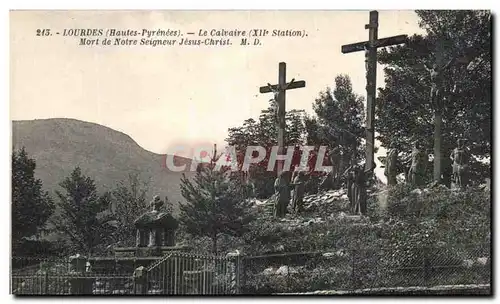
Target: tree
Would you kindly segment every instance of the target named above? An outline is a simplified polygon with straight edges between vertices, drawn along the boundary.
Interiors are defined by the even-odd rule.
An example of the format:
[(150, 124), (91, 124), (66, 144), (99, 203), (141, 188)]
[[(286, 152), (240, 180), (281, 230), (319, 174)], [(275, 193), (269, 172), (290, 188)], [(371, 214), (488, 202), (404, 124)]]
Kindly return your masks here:
[(317, 117), (306, 115), (304, 119), (305, 128), (306, 134), (306, 143), (308, 146), (312, 146), (320, 144), (322, 142), (321, 131), (321, 127)]
[(123, 246), (133, 246), (135, 243), (135, 228), (132, 224), (139, 216), (147, 210), (146, 193), (147, 195), (148, 188), (147, 184), (142, 182), (138, 173), (131, 173), (126, 181), (124, 180), (120, 182), (112, 192), (112, 211), (118, 222), (118, 226), (115, 232), (115, 241), (120, 243)]
[[(376, 105), (376, 127), (379, 133), (378, 138), (386, 148), (392, 139), (400, 151), (407, 155), (413, 141), (420, 141), (428, 151), (433, 150), (434, 159), (440, 159), (443, 155), (444, 164), (434, 166), (434, 180), (438, 181), (450, 174), (449, 154), (460, 137), (468, 140), (470, 150), (474, 157), (471, 167), (476, 168), (476, 179), (490, 173), (477, 160), (490, 157), (491, 114), (491, 29), (489, 12), (481, 11), (416, 11), (421, 19), (420, 25), (427, 30), (426, 36), (413, 35), (406, 45), (384, 49), (379, 52), (379, 62), (388, 65), (385, 69), (385, 89), (380, 90)], [(451, 59), (455, 59), (443, 73), (442, 91), (440, 96), (441, 106), (437, 107), (429, 99), (431, 85), (428, 72), (423, 67), (440, 61), (445, 62)]]
[(38, 237), (41, 231), (43, 231), (47, 221), (54, 211), (54, 204), (48, 193), (42, 189), (42, 183), (40, 179), (36, 179), (34, 175), (36, 167), (36, 163), (34, 159), (30, 159), (24, 147), (17, 152), (15, 150), (12, 155), (12, 235), (13, 253), (20, 254), (23, 239), (34, 236)]
[[(261, 111), (258, 121), (250, 118), (244, 121), (242, 127), (235, 127), (228, 130), (228, 137), (225, 139), (228, 145), (235, 147), (238, 158), (238, 162), (240, 169), (243, 163), (244, 156), (249, 146), (260, 146), (266, 148), (266, 156), (263, 160), (256, 164), (252, 164), (249, 169), (249, 178), (255, 186), (256, 192), (256, 196), (260, 198), (266, 198), (274, 193), (274, 180), (276, 176), (276, 165), (274, 171), (268, 171), (267, 168), (272, 147), (277, 145), (277, 122), (274, 108), (271, 103), (268, 108)], [(295, 146), (305, 143), (306, 135), (304, 122), (305, 112), (302, 110), (291, 110), (286, 112), (286, 131), (285, 146)]]
[(247, 231), (247, 224), (254, 218), (250, 211), (250, 202), (246, 199), (245, 192), (240, 179), (231, 179), (230, 168), (218, 166), (217, 162), (221, 156), (217, 156), (215, 148), (214, 153), (209, 164), (205, 166), (201, 166), (195, 176), (193, 181), (189, 180), (184, 174), (181, 180), (181, 193), (187, 203), (180, 203), (180, 222), (184, 225), (187, 232), (192, 235), (209, 237), (212, 242), (212, 250), (213, 254), (217, 254), (217, 240), (220, 234), (225, 234), (233, 236), (240, 236)]
[(320, 93), (313, 106), (317, 118), (310, 118), (306, 119), (307, 133), (308, 131), (307, 140), (308, 144), (317, 146), (324, 145), (328, 147), (330, 151), (336, 148), (341, 156), (336, 159), (336, 163), (332, 164), (336, 169), (337, 172), (342, 172), (349, 166), (352, 159), (359, 161), (364, 158), (362, 139), (364, 136), (364, 113), (363, 98), (353, 92), (350, 78), (346, 75), (338, 75), (335, 79), (335, 87), (333, 91), (329, 88)]
[(90, 255), (98, 250), (110, 240), (113, 232), (116, 226), (116, 222), (109, 211), (109, 207), (111, 203), (111, 193), (106, 193), (101, 196), (98, 196), (94, 180), (83, 175), (80, 168), (76, 167), (70, 175), (60, 185), (65, 192), (55, 191), (59, 199), (60, 214), (54, 218), (53, 223), (58, 232), (66, 236), (71, 244), (72, 249)]

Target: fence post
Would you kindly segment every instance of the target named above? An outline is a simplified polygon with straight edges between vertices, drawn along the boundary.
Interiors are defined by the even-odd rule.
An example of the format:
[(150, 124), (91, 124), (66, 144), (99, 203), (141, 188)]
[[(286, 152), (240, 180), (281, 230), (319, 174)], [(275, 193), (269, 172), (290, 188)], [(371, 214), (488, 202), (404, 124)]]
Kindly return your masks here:
[(229, 262), (231, 262), (230, 280), (231, 282), (230, 289), (231, 287), (231, 292), (238, 294), (240, 293), (239, 279), (240, 273), (240, 260), (241, 254), (239, 250), (235, 250), (234, 252), (231, 252), (226, 255), (225, 264)]
[(78, 254), (74, 255), (69, 258), (70, 274), (75, 275), (75, 278), (70, 278), (70, 294), (82, 295), (83, 294), (92, 294), (93, 279), (85, 277), (86, 271), (86, 266), (87, 258)]
[(134, 294), (147, 294), (148, 288), (147, 273), (147, 269), (143, 266), (141, 266), (136, 268), (133, 274), (134, 280)]

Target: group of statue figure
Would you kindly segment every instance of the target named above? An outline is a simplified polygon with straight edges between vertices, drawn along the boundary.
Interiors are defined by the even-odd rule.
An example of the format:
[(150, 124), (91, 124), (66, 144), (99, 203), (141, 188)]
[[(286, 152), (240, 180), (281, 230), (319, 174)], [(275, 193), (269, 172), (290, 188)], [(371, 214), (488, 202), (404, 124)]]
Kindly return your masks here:
[[(450, 184), (453, 184), (457, 188), (461, 189), (467, 186), (467, 174), (469, 155), (465, 146), (465, 140), (459, 139), (457, 142), (457, 146), (451, 153), (448, 160), (446, 158), (443, 164), (443, 179), (450, 174), (446, 174), (451, 171), (451, 179)], [(422, 149), (420, 143), (416, 141), (413, 146), (411, 154), (408, 160), (402, 162), (405, 163), (409, 163), (409, 168), (405, 175), (406, 175), (406, 181), (411, 184), (417, 186), (423, 186), (425, 182), (425, 173), (428, 160), (427, 155)], [(398, 165), (398, 151), (392, 143), (387, 153), (385, 169), (384, 173), (387, 178), (387, 185), (397, 185)], [(443, 183), (448, 184), (445, 180)]]
[[(334, 170), (326, 174), (323, 180), (320, 184), (321, 189), (328, 179), (331, 187), (333, 179), (345, 179), (345, 183), (347, 194), (350, 204), (351, 213), (355, 215), (366, 214), (367, 185), (370, 177), (375, 167), (374, 163), (371, 168), (366, 168), (365, 164), (357, 164), (353, 161), (351, 165), (341, 174)], [(305, 172), (296, 172), (291, 179), (291, 171), (283, 171), (276, 179), (274, 185), (275, 192), (274, 209), (274, 215), (277, 217), (283, 217), (287, 214), (288, 207), (291, 201), (291, 212), (298, 214), (304, 211), (303, 201), (307, 176)], [(409, 164), (408, 169), (405, 173), (405, 178), (407, 182), (418, 187), (423, 186), (425, 182), (426, 168), (428, 161), (427, 154), (423, 151), (420, 142), (414, 142), (413, 148), (410, 157), (406, 160), (401, 161), (404, 164)], [(461, 139), (457, 141), (457, 146), (452, 152), (447, 163), (450, 164), (450, 168), (453, 184), (458, 188), (464, 188), (467, 184), (467, 171), (469, 155), (464, 144), (465, 140)], [(396, 185), (400, 166), (398, 166), (398, 152), (394, 144), (391, 144), (387, 154), (384, 174), (387, 176), (387, 185)], [(331, 153), (330, 156), (337, 155), (336, 153)]]
[[(369, 177), (375, 168), (375, 164), (369, 168), (354, 163), (341, 174), (339, 170), (343, 167), (344, 156), (338, 148), (332, 150), (328, 157), (334, 166), (332, 171), (326, 174), (319, 186), (320, 190), (339, 187), (345, 178), (346, 182), (347, 193), (350, 203), (352, 214), (364, 214), (366, 210), (366, 190)], [(305, 175), (302, 171), (293, 178), (293, 182), (289, 183), (290, 172), (284, 171), (275, 180), (275, 216), (284, 218), (291, 198), (290, 192), (293, 188), (292, 210), (298, 214), (303, 210), (303, 198), (305, 190)], [(467, 184), (467, 165), (469, 158), (467, 150), (464, 145), (465, 141), (461, 139), (457, 141), (457, 146), (452, 152), (449, 158), (445, 158), (443, 162), (443, 183), (451, 186), (451, 182), (458, 188), (464, 188)], [(443, 108), (442, 86), (444, 79), (444, 73), (454, 62), (467, 63), (466, 58), (452, 58), (443, 64), (443, 58), (439, 57), (437, 61), (432, 64), (423, 64), (428, 74), (422, 78), (429, 78), (431, 85), (430, 102), (435, 112), (441, 112)], [(424, 185), (428, 160), (427, 154), (423, 151), (419, 142), (414, 142), (413, 148), (410, 157), (403, 161), (403, 167), (409, 168), (405, 172), (406, 182), (419, 187)], [(392, 142), (387, 154), (384, 174), (387, 178), (387, 185), (397, 185), (397, 176), (401, 167), (398, 163), (398, 151)], [(374, 76), (367, 74), (372, 70), (369, 66), (368, 53), (366, 51), (367, 89), (374, 84)], [(278, 116), (279, 110), (277, 106), (279, 91), (268, 84), (275, 95), (274, 100), (276, 107), (276, 115)]]
[[(274, 212), (274, 217), (283, 217), (286, 215), (290, 201), (292, 202), (291, 211), (295, 214), (301, 214), (304, 210), (304, 205), (305, 185), (307, 177), (305, 172), (301, 171), (297, 172), (291, 183), (287, 182), (291, 172), (287, 171), (283, 171), (275, 180), (274, 189), (275, 189)], [(347, 194), (350, 204), (350, 209), (353, 214), (366, 214), (366, 195), (367, 185), (370, 175), (375, 168), (375, 163), (371, 168), (366, 169), (364, 164), (353, 164), (344, 171), (339, 177), (345, 178), (346, 182)], [(322, 183), (327, 179), (332, 179), (334, 169), (331, 172), (327, 173)], [(293, 189), (293, 194), (290, 193)]]

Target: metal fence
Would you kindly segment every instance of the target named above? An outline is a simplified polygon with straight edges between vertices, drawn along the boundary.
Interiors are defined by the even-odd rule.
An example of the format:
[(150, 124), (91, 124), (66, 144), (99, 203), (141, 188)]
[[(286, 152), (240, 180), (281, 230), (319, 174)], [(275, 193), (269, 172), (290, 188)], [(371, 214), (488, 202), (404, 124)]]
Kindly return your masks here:
[[(221, 257), (178, 252), (159, 257), (152, 263), (146, 266), (117, 267), (109, 264), (98, 265), (99, 259), (90, 260), (96, 264), (88, 266), (77, 272), (67, 259), (23, 258), (16, 257), (12, 258), (11, 287), (12, 293), (18, 295), (77, 295), (82, 294), (105, 295), (205, 295), (297, 293), (324, 290), (350, 291), (371, 288), (456, 286), (461, 285), (490, 284), (491, 268), (490, 243), (455, 247), (385, 248), (355, 248), (313, 252), (288, 253), (258, 256), (239, 256)], [(117, 259), (116, 264), (125, 262)]]
[(404, 287), (449, 285), (453, 286), (467, 284), (489, 284), (491, 263), (490, 250), (490, 244), (475, 245), (450, 248), (443, 247), (399, 248), (372, 248), (340, 249), (328, 251), (316, 252), (289, 253), (247, 257), (243, 258), (242, 285), (242, 294), (263, 294), (307, 292), (321, 290), (351, 290), (393, 287)]
[(132, 272), (117, 272), (114, 268), (108, 271), (101, 269), (96, 271), (88, 267), (83, 271), (76, 271), (70, 268), (70, 260), (67, 258), (42, 258), (20, 257), (13, 257), (11, 267), (11, 293), (17, 295), (67, 295), (90, 294), (100, 295), (109, 294), (133, 294), (134, 290), (134, 278)]
[(119, 268), (108, 265), (104, 267), (96, 267), (89, 263), (86, 268), (76, 272), (68, 258), (55, 259), (49, 258), (36, 258), (16, 257), (12, 258), (11, 285), (11, 293), (17, 295), (126, 295), (159, 295), (208, 294), (235, 294), (239, 292), (239, 256), (231, 258), (183, 253), (171, 253), (157, 260), (146, 267), (138, 267), (132, 271), (126, 267)]
[(147, 268), (145, 274), (141, 294), (163, 294), (170, 295), (189, 294), (202, 295), (215, 294), (219, 295), (230, 294), (235, 294), (239, 292), (239, 261), (238, 257), (234, 258), (221, 257), (186, 253), (173, 253), (166, 256), (161, 260)]

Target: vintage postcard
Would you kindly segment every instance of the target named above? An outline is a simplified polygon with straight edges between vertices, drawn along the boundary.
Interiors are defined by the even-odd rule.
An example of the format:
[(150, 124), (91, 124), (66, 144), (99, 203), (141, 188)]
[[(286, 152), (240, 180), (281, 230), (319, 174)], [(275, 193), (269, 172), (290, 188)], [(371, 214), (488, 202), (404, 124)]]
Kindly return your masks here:
[(10, 290), (13, 295), (478, 295), (491, 295), (491, 155), (492, 117), (491, 12), (478, 10), (235, 11), (103, 10), (11, 10), (10, 15), (10, 101), (12, 174)]

